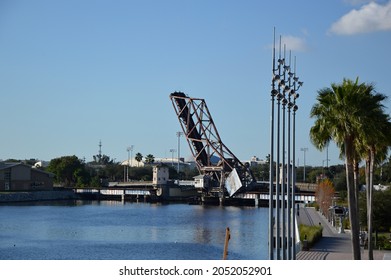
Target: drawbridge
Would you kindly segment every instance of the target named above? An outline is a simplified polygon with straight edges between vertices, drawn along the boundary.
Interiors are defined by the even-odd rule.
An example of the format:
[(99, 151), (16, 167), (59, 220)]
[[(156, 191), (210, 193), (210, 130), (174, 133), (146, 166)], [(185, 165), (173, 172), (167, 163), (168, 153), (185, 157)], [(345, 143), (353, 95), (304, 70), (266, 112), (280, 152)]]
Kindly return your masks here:
[(217, 194), (232, 197), (236, 194), (241, 192), (251, 185), (255, 184), (255, 179), (248, 165), (243, 164), (230, 150), (222, 141), (217, 130), (206, 103), (204, 99), (188, 97), (182, 92), (175, 92), (170, 95), (170, 98), (184, 134), (186, 138), (199, 171), (209, 183), (204, 187), (206, 194), (216, 195)]

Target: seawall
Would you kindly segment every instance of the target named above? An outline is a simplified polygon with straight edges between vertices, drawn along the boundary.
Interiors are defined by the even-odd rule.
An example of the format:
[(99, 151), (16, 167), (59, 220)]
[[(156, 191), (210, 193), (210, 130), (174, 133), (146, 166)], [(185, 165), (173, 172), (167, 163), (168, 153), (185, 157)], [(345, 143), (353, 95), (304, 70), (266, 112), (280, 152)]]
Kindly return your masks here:
[(76, 199), (76, 196), (72, 190), (55, 190), (51, 191), (42, 191), (20, 192), (14, 192), (0, 193), (0, 203), (19, 202), (36, 201), (59, 200)]

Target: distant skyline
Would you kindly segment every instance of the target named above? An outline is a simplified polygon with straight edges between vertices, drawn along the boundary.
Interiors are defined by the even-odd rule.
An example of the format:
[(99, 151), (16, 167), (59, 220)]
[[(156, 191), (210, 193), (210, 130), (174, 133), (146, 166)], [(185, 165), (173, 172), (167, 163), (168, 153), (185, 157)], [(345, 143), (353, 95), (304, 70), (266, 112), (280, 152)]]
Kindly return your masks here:
[[(326, 151), (318, 152), (309, 139), (309, 131), (314, 122), (309, 116), (311, 108), (315, 104), (317, 91), (347, 78), (375, 84), (376, 90), (389, 96), (391, 92), (389, 77), (391, 34), (391, 1), (332, 0), (328, 1), (264, 1), (150, 0), (142, 1), (76, 0), (62, 1), (40, 0), (0, 0), (0, 90), (1, 94), (0, 141), (0, 159), (29, 159), (50, 160), (59, 156), (73, 155), (92, 161), (99, 151), (98, 142), (102, 140), (102, 153), (120, 162), (128, 158), (127, 147), (133, 145), (133, 156), (138, 152), (159, 157), (171, 157), (170, 149), (177, 149), (177, 136), (180, 126), (168, 95), (175, 91), (182, 91), (191, 96), (205, 99), (222, 140), (240, 160), (249, 160), (253, 155), (264, 160), (269, 152), (270, 101), (273, 33), (273, 27), (297, 60), (297, 74), (304, 83), (298, 99), (296, 153), (298, 165), (303, 166), (304, 158), (302, 148), (306, 148), (306, 165), (319, 166), (326, 165)], [(338, 149), (332, 143), (329, 148), (329, 165), (340, 164)], [(191, 153), (184, 137), (181, 137), (181, 157), (189, 157)], [(390, 99), (385, 104), (390, 114)]]

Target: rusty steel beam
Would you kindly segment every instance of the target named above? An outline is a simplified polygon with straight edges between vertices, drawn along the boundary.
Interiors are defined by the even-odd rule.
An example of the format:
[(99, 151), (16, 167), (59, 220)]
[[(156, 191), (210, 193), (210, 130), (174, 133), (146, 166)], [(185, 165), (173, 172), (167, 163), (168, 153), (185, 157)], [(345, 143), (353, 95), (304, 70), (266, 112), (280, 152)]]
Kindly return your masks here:
[[(242, 163), (230, 150), (222, 141), (213, 120), (206, 103), (204, 99), (188, 97), (182, 92), (173, 92), (170, 96), (173, 106), (196, 163), (198, 170), (203, 174), (212, 175), (222, 185), (225, 183), (223, 181), (234, 168), (238, 173), (244, 187), (250, 183), (256, 181), (249, 168)], [(212, 160), (216, 158), (220, 159), (217, 163)]]

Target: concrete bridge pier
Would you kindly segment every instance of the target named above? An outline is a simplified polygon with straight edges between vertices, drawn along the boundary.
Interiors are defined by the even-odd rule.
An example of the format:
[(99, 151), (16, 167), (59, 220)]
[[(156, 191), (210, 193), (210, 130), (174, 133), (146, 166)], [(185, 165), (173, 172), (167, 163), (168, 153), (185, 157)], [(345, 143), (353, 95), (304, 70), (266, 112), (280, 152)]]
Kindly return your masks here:
[(121, 196), (121, 201), (124, 202), (125, 202), (125, 190), (123, 190)]

